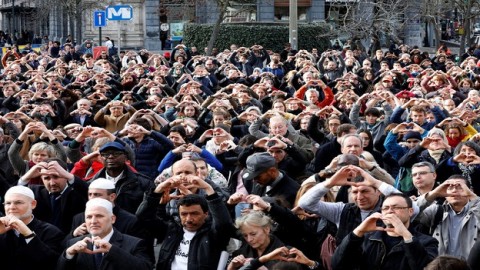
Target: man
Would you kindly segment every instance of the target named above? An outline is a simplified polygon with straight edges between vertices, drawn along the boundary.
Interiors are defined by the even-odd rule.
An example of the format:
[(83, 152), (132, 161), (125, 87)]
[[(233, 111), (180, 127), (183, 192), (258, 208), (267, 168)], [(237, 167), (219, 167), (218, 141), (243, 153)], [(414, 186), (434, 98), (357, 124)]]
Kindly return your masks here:
[[(383, 195), (387, 196), (398, 191), (394, 187), (374, 178), (364, 170), (356, 166), (350, 165), (341, 168), (330, 178), (312, 188), (301, 197), (298, 205), (306, 211), (316, 214), (329, 220), (337, 225), (338, 229), (336, 237), (338, 244), (346, 236), (367, 217), (372, 214), (379, 211), (381, 205), (383, 200)], [(332, 203), (324, 202), (320, 199), (334, 186), (348, 186), (351, 185), (351, 198), (354, 203)], [(352, 180), (358, 176), (363, 177), (363, 181), (355, 184)]]
[[(468, 187), (466, 179), (460, 175), (452, 175), (444, 182), (432, 191), (423, 195), (418, 198), (417, 203), (420, 209), (424, 209), (419, 218), (421, 224), (430, 229), (433, 233), (433, 237), (438, 240), (439, 244), (438, 251), (440, 255), (450, 255), (460, 257), (468, 258), (470, 251), (479, 235), (478, 226), (480, 219), (479, 208), (480, 204), (480, 200), (476, 194)], [(446, 198), (444, 203), (433, 203), (436, 199)]]
[(342, 124), (338, 126), (336, 133), (335, 132), (336, 137), (332, 138), (331, 142), (325, 143), (318, 149), (312, 162), (314, 166), (313, 172), (318, 172), (326, 168), (333, 159), (342, 153), (340, 144), (342, 137), (348, 134), (355, 134), (357, 129), (354, 125), (350, 124)]
[(68, 241), (67, 248), (60, 257), (58, 261), (57, 269), (82, 269), (91, 270), (102, 269), (102, 270), (111, 269), (119, 270), (126, 269), (141, 269), (148, 270), (153, 269), (148, 257), (146, 245), (141, 239), (120, 233), (113, 228), (116, 218), (113, 214), (112, 205), (109, 201), (99, 198), (95, 198), (87, 202), (85, 213), (86, 227), (90, 236), (82, 236)]
[[(144, 239), (146, 237), (145, 229), (140, 224), (136, 216), (122, 209), (115, 204), (115, 200), (117, 196), (115, 192), (115, 186), (112, 181), (102, 178), (98, 178), (91, 183), (88, 188), (88, 199), (91, 200), (95, 198), (101, 198), (109, 201), (113, 207), (112, 211), (116, 218), (114, 226), (120, 233), (126, 234)], [(73, 217), (72, 226), (72, 231), (70, 232), (70, 236), (77, 237), (84, 235), (88, 233), (87, 227), (85, 221), (85, 213), (79, 213)]]
[(392, 123), (399, 123), (397, 124), (403, 123), (402, 116), (407, 108), (410, 108), (410, 111), (408, 115), (412, 122), (418, 125), (427, 131), (431, 129), (438, 123), (442, 122), (446, 117), (442, 109), (436, 105), (433, 104), (425, 100), (420, 101), (424, 104), (428, 105), (428, 107), (435, 116), (435, 121), (431, 122), (426, 122), (426, 117), (427, 111), (425, 107), (420, 105), (414, 105), (416, 101), (415, 99), (411, 99), (406, 103), (402, 105), (395, 108), (392, 114), (390, 119)]
[[(382, 114), (376, 107), (368, 108), (364, 113), (366, 121), (361, 121), (359, 118), (360, 110), (363, 104), (370, 98), (375, 98), (370, 94), (365, 94), (358, 99), (351, 109), (349, 117), (353, 124), (359, 129), (369, 130), (372, 134), (373, 140), (372, 144), (375, 145), (380, 141), (384, 140), (385, 129), (390, 123), (390, 117), (392, 113), (392, 110), (388, 102), (383, 103), (383, 107), (385, 112), (385, 117), (383, 120), (379, 120)], [(389, 99), (393, 99), (393, 95), (389, 95)]]
[(143, 194), (153, 187), (153, 181), (145, 175), (133, 171), (126, 163), (128, 161), (126, 148), (121, 144), (117, 142), (109, 142), (102, 146), (99, 151), (104, 165), (104, 168), (93, 177), (92, 181), (98, 178), (106, 178), (114, 183), (117, 196), (116, 200), (116, 204), (123, 209), (135, 215), (136, 211), (143, 199)]
[(146, 118), (136, 118), (132, 123), (127, 125), (123, 132), (127, 133), (127, 138), (123, 139), (134, 151), (135, 155), (135, 160), (134, 167), (141, 173), (147, 176), (151, 179), (155, 179), (158, 174), (157, 168), (159, 163), (160, 163), (168, 152), (174, 148), (173, 144), (169, 139), (159, 132), (152, 130), (152, 127)]
[[(437, 256), (437, 252), (438, 242), (430, 236), (418, 232), (410, 226), (410, 220), (414, 213), (411, 199), (407, 196), (399, 193), (387, 196), (382, 204), (381, 213), (374, 213), (368, 217), (349, 234), (346, 236), (335, 252), (332, 258), (332, 269), (386, 269), (413, 270), (422, 269)], [(386, 226), (386, 228), (377, 224), (382, 221)]]
[[(147, 223), (157, 238), (163, 242), (156, 268), (158, 270), (181, 269), (216, 269), (218, 264), (221, 251), (225, 248), (228, 243), (233, 224), (225, 204), (211, 186), (200, 178), (192, 174), (193, 162), (188, 160), (184, 160), (185, 164), (181, 166), (173, 166), (173, 172), (174, 176), (159, 184), (150, 194), (146, 194), (145, 199), (137, 214), (139, 218)], [(183, 196), (177, 203), (180, 220), (180, 223), (174, 221), (169, 217), (165, 215), (166, 204), (171, 200), (170, 191), (177, 188), (183, 190), (187, 188), (203, 189), (206, 195), (191, 194)], [(157, 217), (157, 211), (161, 215)]]
[(67, 166), (63, 161), (56, 159), (48, 159), (43, 162), (40, 162), (31, 168), (19, 181), (19, 185), (27, 186), (29, 180), (37, 177), (41, 178), (43, 185), (28, 185), (33, 191), (38, 202), (36, 207), (33, 212), (35, 217), (54, 225), (61, 229), (66, 235), (70, 230), (73, 216), (84, 211), (84, 207), (87, 200), (87, 193), (88, 185), (83, 181), (67, 171)]
[(256, 153), (248, 157), (246, 161), (246, 167), (243, 172), (242, 177), (244, 181), (254, 181), (254, 183), (251, 194), (257, 195), (261, 197), (265, 196), (283, 198), (293, 207), (297, 192), (300, 187), (298, 183), (283, 172), (278, 170), (274, 157), (273, 157), (268, 153), (262, 152), (264, 153)]
[(21, 186), (15, 186), (6, 191), (4, 206), (6, 216), (0, 218), (0, 259), (3, 269), (54, 269), (60, 252), (60, 248), (62, 244), (63, 234), (59, 229), (52, 225), (42, 221), (33, 216), (32, 212), (37, 205), (33, 191), (27, 187)]
[[(312, 145), (311, 140), (307, 138), (300, 134), (289, 131), (288, 126), (289, 124), (286, 119), (282, 116), (272, 116), (276, 113), (274, 111), (270, 111), (265, 114), (257, 119), (249, 128), (250, 134), (260, 139), (264, 137), (270, 136), (272, 137), (276, 136), (280, 136), (285, 138), (289, 140), (288, 145), (293, 148), (301, 154), (305, 156), (309, 161), (313, 159)], [(264, 121), (270, 117), (269, 128), (269, 134), (264, 133), (260, 130)]]
[(69, 124), (74, 123), (80, 124), (82, 127), (91, 126), (98, 126), (98, 125), (94, 120), (92, 114), (92, 104), (90, 100), (86, 99), (81, 99), (76, 102), (77, 109), (70, 112), (70, 116), (64, 121), (65, 125)]
[(435, 182), (437, 175), (435, 171), (435, 167), (431, 163), (427, 162), (417, 162), (412, 167), (412, 176), (413, 184), (415, 188), (417, 193), (412, 197), (420, 196), (428, 193), (428, 192), (432, 191), (435, 186), (436, 182)]
[[(391, 175), (378, 165), (370, 154), (370, 153), (363, 151), (363, 139), (359, 135), (355, 134), (348, 134), (343, 136), (341, 140), (341, 154), (349, 154), (357, 156), (359, 159), (359, 165), (362, 169), (366, 170), (375, 178), (385, 182), (391, 185), (394, 185), (394, 180)], [(330, 164), (324, 170), (336, 170), (338, 166), (338, 159), (334, 158)]]

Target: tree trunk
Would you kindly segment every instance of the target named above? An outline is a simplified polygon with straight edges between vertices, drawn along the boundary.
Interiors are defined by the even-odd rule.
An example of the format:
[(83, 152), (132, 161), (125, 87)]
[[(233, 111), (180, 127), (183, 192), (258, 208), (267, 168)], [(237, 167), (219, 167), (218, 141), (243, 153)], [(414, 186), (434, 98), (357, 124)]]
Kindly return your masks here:
[[(75, 21), (74, 14), (70, 13), (69, 16), (69, 31), (72, 38), (73, 39), (74, 39), (76, 31), (75, 33)], [(73, 44), (73, 40), (72, 41)]]
[(435, 30), (434, 33), (435, 31), (435, 35), (436, 45), (435, 43), (437, 50), (440, 46), (441, 36), (441, 25), (435, 22), (434, 25)]
[(222, 21), (223, 22), (226, 10), (226, 9), (221, 6), (220, 7), (220, 12), (216, 22), (214, 25), (211, 36), (210, 37), (207, 48), (207, 55), (210, 56), (215, 43), (219, 33), (220, 31)]
[(76, 27), (75, 35), (72, 34), (72, 38), (73, 38), (76, 40), (77, 44), (81, 44), (83, 43), (82, 36), (83, 36), (82, 29), (83, 26), (82, 21), (82, 12), (81, 1), (77, 1), (75, 16), (75, 29)]

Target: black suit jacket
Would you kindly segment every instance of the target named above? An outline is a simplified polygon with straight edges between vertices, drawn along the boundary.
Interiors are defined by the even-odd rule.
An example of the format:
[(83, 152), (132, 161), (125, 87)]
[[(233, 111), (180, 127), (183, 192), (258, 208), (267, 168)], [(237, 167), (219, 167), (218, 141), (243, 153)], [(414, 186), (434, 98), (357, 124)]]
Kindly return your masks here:
[(300, 186), (296, 181), (291, 178), (283, 171), (283, 176), (277, 184), (271, 189), (267, 193), (266, 186), (262, 186), (256, 183), (254, 183), (253, 187), (252, 194), (260, 196), (277, 197), (285, 199), (286, 201), (290, 203), (290, 208), (293, 207), (297, 192)]
[(12, 230), (0, 235), (0, 261), (3, 269), (21, 270), (34, 269), (54, 269), (59, 256), (61, 254), (62, 242), (64, 235), (59, 229), (52, 225), (34, 218), (27, 226), (38, 235), (32, 239), (28, 244), (23, 236), (17, 236), (13, 230)]
[[(57, 266), (57, 270), (72, 270), (76, 269), (81, 270), (144, 270), (150, 270), (154, 268), (149, 259), (145, 242), (138, 238), (132, 236), (126, 235), (115, 230), (109, 242), (112, 244), (110, 251), (104, 255), (99, 269), (96, 268), (94, 255), (90, 254), (82, 253), (75, 255), (73, 259), (67, 260), (65, 250), (59, 258)], [(67, 248), (79, 241), (88, 236), (82, 236), (69, 240), (67, 243)], [(93, 249), (92, 245), (90, 244), (88, 249)]]
[(58, 226), (67, 235), (70, 231), (73, 217), (77, 214), (83, 212), (85, 209), (85, 205), (87, 201), (88, 191), (88, 184), (76, 177), (73, 184), (68, 186), (61, 196), (57, 203), (60, 202), (60, 215), (58, 224), (53, 224), (54, 216), (52, 212), (49, 191), (42, 185), (33, 185), (29, 186), (34, 192), (37, 202), (37, 206), (33, 211), (34, 216), (39, 219)]

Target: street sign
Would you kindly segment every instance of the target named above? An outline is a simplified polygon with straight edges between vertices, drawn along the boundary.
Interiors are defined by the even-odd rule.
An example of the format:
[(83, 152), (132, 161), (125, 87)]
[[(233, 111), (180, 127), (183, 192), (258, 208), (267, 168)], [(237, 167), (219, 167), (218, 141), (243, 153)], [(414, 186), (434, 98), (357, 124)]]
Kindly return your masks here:
[(109, 6), (106, 8), (107, 18), (109, 20), (116, 21), (127, 20), (131, 20), (133, 17), (133, 7), (130, 5), (116, 5), (114, 6)]
[(94, 27), (105, 27), (107, 23), (106, 20), (106, 12), (104, 11), (94, 11), (93, 19), (94, 21)]

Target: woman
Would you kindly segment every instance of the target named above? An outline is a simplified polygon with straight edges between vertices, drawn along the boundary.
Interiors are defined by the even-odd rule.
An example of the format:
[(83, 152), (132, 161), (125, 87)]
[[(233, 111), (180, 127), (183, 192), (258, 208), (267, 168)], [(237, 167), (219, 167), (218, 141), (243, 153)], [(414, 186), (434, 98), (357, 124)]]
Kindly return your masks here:
[(271, 233), (273, 223), (272, 219), (261, 212), (257, 211), (251, 211), (251, 212), (237, 219), (235, 223), (236, 228), (239, 230), (244, 239), (241, 248), (233, 253), (233, 259), (227, 269), (230, 270), (240, 269), (245, 261), (244, 258), (254, 258), (250, 261), (250, 265), (263, 265), (270, 270), (277, 261), (278, 260), (272, 260), (262, 264), (259, 260), (260, 257), (273, 251), (278, 248), (285, 246), (278, 238)]
[[(383, 164), (382, 159), (383, 161), (382, 155), (381, 153), (375, 150), (374, 151), (373, 140), (371, 132), (365, 129), (358, 129), (357, 132), (363, 140), (363, 149), (364, 153), (367, 152), (365, 155), (371, 154), (375, 160), (376, 164), (377, 162), (383, 169)], [(364, 155), (363, 152), (362, 155)]]
[(437, 175), (437, 181), (441, 183), (445, 181), (449, 176), (456, 174), (461, 174), (466, 178), (468, 182), (468, 186), (471, 186), (473, 188), (474, 192), (478, 194), (480, 191), (480, 146), (472, 141), (467, 141), (459, 144), (455, 149), (453, 157), (447, 159), (442, 161), (437, 167), (436, 171)]

